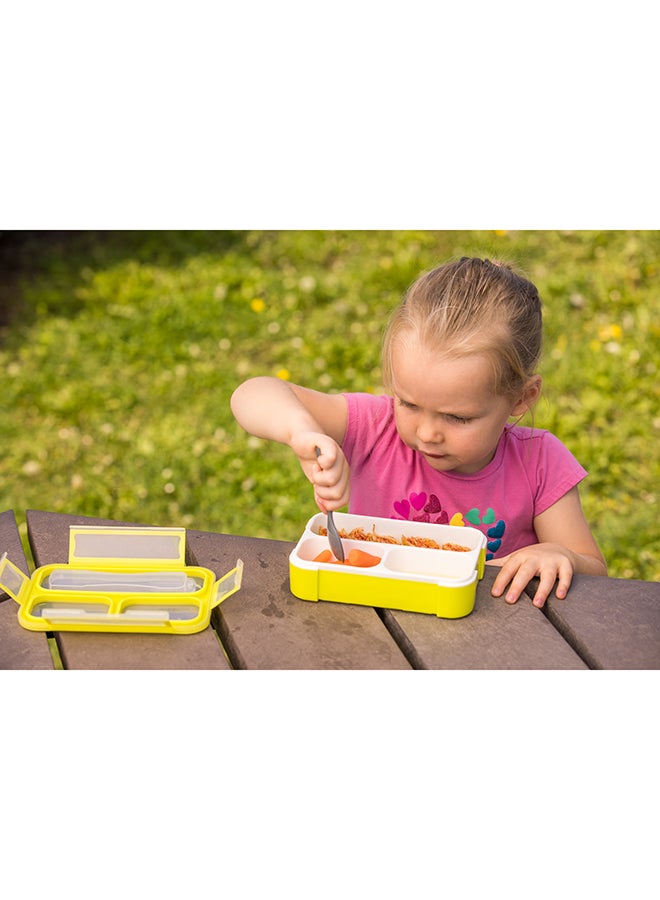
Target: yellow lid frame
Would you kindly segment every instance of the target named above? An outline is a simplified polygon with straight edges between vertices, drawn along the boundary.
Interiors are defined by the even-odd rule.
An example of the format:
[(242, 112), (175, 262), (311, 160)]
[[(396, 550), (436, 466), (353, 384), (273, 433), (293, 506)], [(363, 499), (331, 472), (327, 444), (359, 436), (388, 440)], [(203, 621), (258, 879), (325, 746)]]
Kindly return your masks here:
[(179, 568), (185, 565), (185, 550), (186, 532), (185, 528), (166, 527), (79, 526), (70, 526), (69, 535), (69, 564), (73, 566), (83, 565), (87, 567), (111, 565), (134, 566), (157, 566), (161, 568)]
[(239, 558), (235, 567), (219, 578), (209, 569), (185, 564), (185, 529), (124, 526), (74, 526), (69, 527), (69, 563), (42, 565), (29, 577), (3, 554), (0, 558), (0, 590), (5, 590), (19, 605), (18, 620), (25, 629), (36, 631), (78, 631), (164, 633), (195, 633), (209, 626), (211, 610), (241, 588), (244, 563)]

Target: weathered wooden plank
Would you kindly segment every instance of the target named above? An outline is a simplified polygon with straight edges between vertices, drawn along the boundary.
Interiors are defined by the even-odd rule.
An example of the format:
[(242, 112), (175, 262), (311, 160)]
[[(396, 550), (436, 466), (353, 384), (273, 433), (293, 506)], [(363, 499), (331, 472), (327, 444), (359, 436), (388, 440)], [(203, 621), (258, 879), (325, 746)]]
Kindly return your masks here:
[[(60, 655), (65, 668), (84, 669), (230, 669), (229, 662), (214, 630), (210, 627), (199, 633), (187, 635), (143, 634), (117, 634), (70, 632), (61, 631), (56, 634)], [(69, 526), (73, 524), (91, 525), (95, 524), (118, 525), (143, 524), (122, 522), (106, 519), (29, 510), (26, 514), (30, 544), (37, 566), (53, 563), (64, 563), (68, 562)]]
[(147, 634), (130, 634), (66, 632), (58, 632), (57, 638), (60, 655), (65, 669), (159, 670), (184, 669), (225, 670), (230, 668), (228, 660), (213, 629), (209, 627), (200, 633), (187, 635)]
[[(28, 631), (20, 626), (17, 619), (18, 607), (12, 598), (0, 591), (0, 669), (52, 669), (54, 665), (45, 634)], [(9, 559), (27, 575), (29, 570), (13, 510), (0, 513), (0, 554), (7, 552)]]
[(590, 667), (600, 669), (660, 669), (660, 583), (582, 575), (575, 575), (567, 598), (563, 601), (551, 596), (546, 603), (547, 618), (553, 625), (588, 663)]
[(337, 603), (304, 601), (292, 596), (289, 587), (289, 556), (294, 543), (196, 531), (188, 531), (188, 548), (196, 563), (218, 572), (227, 570), (234, 565), (237, 558), (242, 558), (245, 565), (242, 589), (222, 603), (214, 612), (217, 629), (235, 667), (250, 669), (409, 669), (409, 664), (373, 608)]
[(497, 573), (487, 566), (484, 578), (479, 584), (473, 612), (465, 618), (450, 620), (424, 614), (389, 610), (383, 612), (383, 619), (417, 668), (436, 669), (585, 669), (586, 665), (549, 622), (542, 611), (533, 606), (529, 597), (522, 597), (516, 604), (510, 605), (500, 598), (493, 598), (490, 592)]

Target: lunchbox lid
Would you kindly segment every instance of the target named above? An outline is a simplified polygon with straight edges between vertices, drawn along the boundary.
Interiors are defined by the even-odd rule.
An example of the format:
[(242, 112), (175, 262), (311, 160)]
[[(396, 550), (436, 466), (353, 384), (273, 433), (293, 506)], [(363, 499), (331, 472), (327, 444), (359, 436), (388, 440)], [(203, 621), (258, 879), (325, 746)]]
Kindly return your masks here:
[[(63, 567), (69, 569), (73, 576), (82, 569), (101, 567), (107, 570), (155, 569), (160, 572), (185, 571), (186, 529), (181, 527), (105, 526), (71, 525), (69, 531), (69, 562)], [(9, 560), (5, 551), (0, 558), (0, 586), (18, 601), (20, 593), (28, 589), (39, 570), (32, 577), (27, 575)]]
[(89, 566), (100, 565), (147, 566), (156, 565), (160, 568), (180, 568), (185, 565), (186, 529), (181, 527), (104, 526), (71, 525), (69, 533), (69, 564), (73, 566), (82, 565)]
[(19, 624), (31, 630), (58, 630), (185, 633), (199, 631), (209, 624), (212, 609), (241, 588), (243, 563), (239, 558), (235, 567), (218, 578), (211, 569), (185, 564), (185, 528), (122, 526), (75, 526), (70, 526), (69, 563), (50, 563), (38, 568), (29, 576), (8, 559), (6, 551), (0, 557), (0, 587), (19, 603)]

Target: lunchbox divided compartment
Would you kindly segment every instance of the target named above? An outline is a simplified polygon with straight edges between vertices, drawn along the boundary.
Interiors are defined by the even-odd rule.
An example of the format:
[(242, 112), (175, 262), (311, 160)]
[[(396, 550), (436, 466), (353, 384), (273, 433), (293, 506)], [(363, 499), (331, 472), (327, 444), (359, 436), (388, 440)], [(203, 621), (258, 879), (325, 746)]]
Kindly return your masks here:
[(127, 625), (162, 626), (169, 622), (195, 622), (204, 612), (201, 604), (168, 603), (164, 598), (153, 604), (142, 604), (125, 601), (118, 603), (110, 599), (101, 597), (98, 602), (80, 602), (72, 604), (66, 600), (56, 600), (37, 598), (31, 607), (23, 610), (23, 614), (26, 620), (37, 619), (49, 624), (50, 628), (61, 631), (65, 624), (78, 624), (82, 626), (97, 625)]
[[(300, 599), (345, 602), (432, 613), (447, 618), (462, 617), (473, 610), (477, 581), (484, 575), (486, 538), (479, 530), (465, 526), (453, 526), (335, 513), (334, 518), (339, 531), (357, 536), (342, 539), (346, 556), (353, 547), (380, 558), (376, 565), (366, 568), (314, 560), (318, 555), (329, 548), (328, 539), (321, 531), (326, 528), (326, 516), (320, 513), (310, 519), (290, 558), (291, 592)], [(434, 542), (439, 547), (413, 546), (415, 542)], [(374, 537), (386, 537), (390, 542), (378, 541)]]
[(108, 598), (107, 602), (81, 603), (72, 604), (59, 600), (36, 601), (29, 610), (24, 610), (24, 616), (45, 621), (53, 630), (61, 630), (67, 623), (83, 625), (127, 625), (162, 626), (169, 622), (193, 622), (199, 618), (203, 611), (201, 605), (183, 604), (175, 603), (169, 604), (163, 600), (155, 604), (122, 603), (117, 607)]
[(78, 569), (61, 565), (42, 566), (35, 574), (32, 591), (22, 605), (22, 616), (27, 623), (44, 622), (55, 630), (75, 625), (85, 629), (95, 626), (142, 626), (148, 630), (158, 627), (167, 628), (170, 622), (175, 623), (199, 624), (205, 616), (215, 577), (210, 570), (188, 566), (182, 571), (160, 571), (137, 569), (119, 571), (115, 569)]
[[(381, 558), (383, 567), (394, 574), (425, 574), (431, 576), (454, 578), (463, 578), (475, 568), (481, 568), (479, 575), (483, 575), (486, 539), (480, 531), (471, 527), (431, 524), (339, 513), (334, 513), (334, 519), (341, 534), (359, 531), (372, 537), (366, 539), (342, 538), (342, 543), (346, 551), (356, 547)], [(326, 516), (320, 513), (310, 519), (294, 553), (299, 561), (313, 562), (314, 558), (328, 546)], [(436, 543), (438, 547), (413, 546), (415, 541)], [(446, 545), (454, 545), (465, 549), (442, 549)], [(387, 542), (376, 538), (387, 539), (393, 542)]]
[(240, 588), (244, 563), (237, 559), (236, 567), (217, 580), (213, 571), (201, 567), (185, 565), (185, 529), (87, 526), (70, 526), (69, 564), (52, 564), (40, 567), (29, 578), (3, 555), (0, 559), (0, 584), (19, 604), (19, 623), (28, 630), (49, 630), (191, 633), (202, 630), (209, 624), (211, 609)]
[[(346, 557), (352, 548), (358, 549), (380, 558), (380, 562), (373, 566), (366, 567), (346, 566), (347, 571), (368, 571), (374, 574), (400, 577), (415, 576), (461, 580), (476, 567), (458, 556), (466, 551), (454, 551), (406, 546), (389, 545), (351, 539), (341, 539)], [(328, 538), (324, 536), (308, 538), (298, 545), (296, 558), (297, 564), (307, 562), (324, 567), (329, 570), (335, 570), (337, 566), (336, 562), (315, 562), (316, 557), (328, 548)]]

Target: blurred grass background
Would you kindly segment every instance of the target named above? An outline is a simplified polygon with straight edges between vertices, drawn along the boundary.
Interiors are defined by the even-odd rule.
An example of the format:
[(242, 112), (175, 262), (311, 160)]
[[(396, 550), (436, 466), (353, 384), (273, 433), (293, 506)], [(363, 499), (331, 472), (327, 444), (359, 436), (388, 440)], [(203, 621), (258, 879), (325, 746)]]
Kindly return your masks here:
[(293, 540), (315, 510), (310, 488), (289, 450), (245, 435), (230, 416), (229, 397), (236, 384), (254, 374), (270, 374), (326, 390), (380, 390), (379, 343), (389, 312), (421, 271), (461, 254), (504, 259), (517, 264), (540, 289), (545, 316), (544, 394), (535, 411), (534, 424), (555, 431), (591, 473), (582, 488), (584, 507), (614, 576), (660, 580), (660, 529), (658, 523), (660, 480), (660, 302), (658, 290), (660, 231), (430, 231), (126, 232), (0, 232), (0, 339), (2, 451), (0, 462), (0, 510), (14, 509), (25, 537), (24, 511), (31, 508)]

